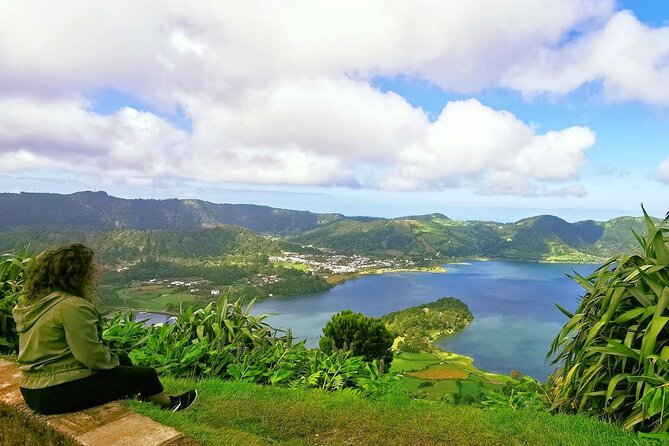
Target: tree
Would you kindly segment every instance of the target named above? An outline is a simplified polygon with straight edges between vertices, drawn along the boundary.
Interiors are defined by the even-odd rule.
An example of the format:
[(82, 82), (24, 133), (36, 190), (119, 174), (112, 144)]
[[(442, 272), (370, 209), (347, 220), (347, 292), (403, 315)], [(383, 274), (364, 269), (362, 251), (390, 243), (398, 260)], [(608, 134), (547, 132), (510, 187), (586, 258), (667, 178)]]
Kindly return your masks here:
[(586, 412), (622, 422), (625, 428), (646, 431), (669, 431), (669, 425), (669, 298), (669, 229), (656, 226), (644, 210), (647, 232), (646, 237), (636, 236), (642, 248), (638, 254), (616, 256), (606, 262), (589, 277), (582, 277), (577, 274), (572, 278), (587, 290), (576, 312), (572, 314), (561, 308), (570, 319), (554, 340), (549, 353), (561, 367), (549, 380), (554, 398), (553, 405), (557, 410)]
[(370, 362), (376, 359), (383, 360), (386, 371), (393, 358), (391, 347), (393, 343), (393, 336), (380, 319), (367, 317), (360, 313), (355, 313), (350, 310), (345, 310), (334, 315), (323, 329), (323, 335), (320, 339), (319, 345), (321, 350), (325, 351), (340, 350), (349, 350), (354, 356), (363, 356), (366, 361)]

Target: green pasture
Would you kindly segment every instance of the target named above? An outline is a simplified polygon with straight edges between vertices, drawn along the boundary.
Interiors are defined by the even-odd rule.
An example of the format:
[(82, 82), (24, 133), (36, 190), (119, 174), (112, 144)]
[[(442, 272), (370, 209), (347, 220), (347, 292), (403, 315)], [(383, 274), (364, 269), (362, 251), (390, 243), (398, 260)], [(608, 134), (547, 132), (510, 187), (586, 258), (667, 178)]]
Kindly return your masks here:
[(290, 268), (306, 272), (308, 270), (308, 266), (305, 264), (292, 262), (282, 261), (276, 261), (278, 262), (273, 262), (274, 267), (281, 267)]
[(140, 286), (130, 287), (118, 290), (117, 292), (121, 300), (134, 300), (133, 306), (140, 309), (144, 309), (152, 311), (157, 311), (164, 310), (168, 304), (172, 304), (176, 305), (183, 304), (192, 304), (197, 302), (201, 302), (202, 298), (189, 293), (177, 292), (172, 288), (156, 285)]
[[(363, 446), (436, 446), (441, 445), (464, 446), (512, 446), (527, 445), (550, 446), (642, 446), (658, 444), (621, 431), (617, 427), (582, 416), (554, 415), (541, 411), (503, 409), (486, 410), (470, 405), (452, 405), (412, 399), (392, 393), (378, 399), (365, 398), (348, 391), (328, 393), (319, 390), (293, 389), (230, 381), (210, 380), (195, 381), (166, 378), (164, 382), (169, 393), (178, 393), (190, 388), (197, 388), (199, 393), (198, 401), (190, 409), (180, 412), (169, 412), (148, 404), (134, 401), (128, 402), (135, 410), (190, 435), (207, 446), (245, 445), (320, 446), (350, 445)], [(443, 392), (450, 384), (434, 384), (444, 387)]]
[(405, 359), (402, 354), (394, 358), (391, 367), (391, 371), (400, 372), (410, 371), (417, 370), (421, 370), (426, 368), (432, 365), (438, 364), (442, 362), (439, 358), (431, 357), (433, 358), (419, 359), (413, 360)]
[(508, 382), (514, 382), (512, 378), (503, 375), (499, 375), (481, 371), (474, 366), (471, 358), (465, 356), (444, 352), (438, 352), (432, 353), (423, 352), (419, 353), (401, 353), (395, 356), (390, 370), (401, 374), (402, 378), (396, 384), (397, 388), (412, 396), (434, 400), (440, 400), (447, 394), (463, 397), (476, 397), (485, 390), (500, 390)]

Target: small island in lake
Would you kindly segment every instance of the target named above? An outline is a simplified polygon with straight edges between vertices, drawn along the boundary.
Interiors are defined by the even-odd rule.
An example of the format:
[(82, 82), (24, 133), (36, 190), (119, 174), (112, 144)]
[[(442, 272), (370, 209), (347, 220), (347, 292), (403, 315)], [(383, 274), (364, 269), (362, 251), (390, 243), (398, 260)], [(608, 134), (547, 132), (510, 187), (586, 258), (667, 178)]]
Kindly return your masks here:
[(499, 391), (509, 382), (517, 382), (513, 378), (506, 376), (481, 370), (475, 367), (471, 357), (443, 351), (433, 345), (433, 341), (444, 335), (452, 334), (463, 329), (473, 320), (473, 316), (467, 305), (458, 299), (450, 297), (446, 297), (433, 302), (415, 306), (393, 312), (381, 317), (386, 325), (396, 337), (392, 348), (395, 354), (390, 370), (404, 376), (399, 386), (414, 398), (422, 398), (440, 401), (447, 397), (460, 401), (474, 401), (484, 392), (492, 390)]
[(441, 336), (451, 334), (464, 328), (473, 320), (473, 315), (466, 304), (458, 299), (450, 297), (445, 297), (436, 301), (406, 308), (386, 315), (381, 318), (388, 327), (396, 336), (394, 348), (407, 352), (433, 351), (432, 342)]

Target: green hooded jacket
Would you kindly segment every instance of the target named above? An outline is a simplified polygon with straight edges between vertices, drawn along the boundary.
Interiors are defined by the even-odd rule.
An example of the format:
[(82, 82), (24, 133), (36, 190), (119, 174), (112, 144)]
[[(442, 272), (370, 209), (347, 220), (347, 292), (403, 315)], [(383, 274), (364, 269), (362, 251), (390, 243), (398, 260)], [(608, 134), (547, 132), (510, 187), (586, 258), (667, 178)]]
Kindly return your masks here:
[(36, 302), (28, 305), (21, 300), (13, 310), (13, 315), (19, 335), (19, 350), (18, 361), (21, 372), (20, 387), (34, 389), (44, 388), (87, 377), (98, 371), (115, 368), (119, 364), (117, 356), (109, 351), (101, 340), (100, 314), (92, 303), (82, 298), (62, 292), (54, 292)]

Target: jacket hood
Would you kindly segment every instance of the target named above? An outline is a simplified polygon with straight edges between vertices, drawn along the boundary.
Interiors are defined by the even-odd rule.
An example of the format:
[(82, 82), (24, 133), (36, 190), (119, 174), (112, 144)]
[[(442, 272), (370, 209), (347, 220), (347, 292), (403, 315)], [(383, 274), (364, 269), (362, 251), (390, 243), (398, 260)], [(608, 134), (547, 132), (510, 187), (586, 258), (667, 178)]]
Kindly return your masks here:
[(61, 301), (69, 297), (69, 294), (58, 292), (54, 292), (34, 303), (28, 305), (22, 300), (14, 307), (12, 314), (16, 324), (16, 328), (19, 333), (29, 330), (37, 321), (44, 314), (52, 307)]

